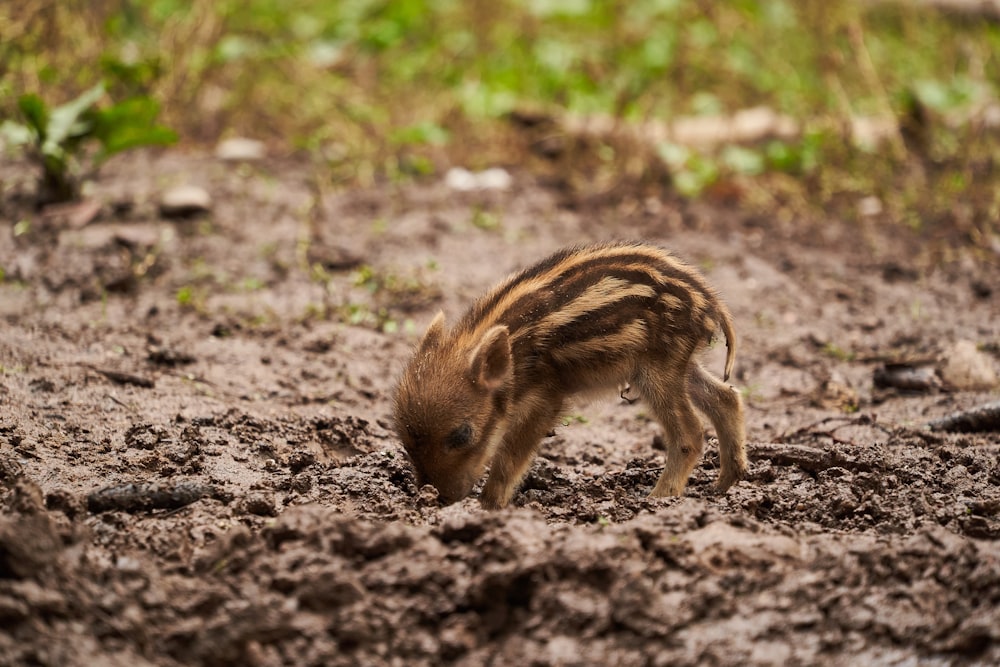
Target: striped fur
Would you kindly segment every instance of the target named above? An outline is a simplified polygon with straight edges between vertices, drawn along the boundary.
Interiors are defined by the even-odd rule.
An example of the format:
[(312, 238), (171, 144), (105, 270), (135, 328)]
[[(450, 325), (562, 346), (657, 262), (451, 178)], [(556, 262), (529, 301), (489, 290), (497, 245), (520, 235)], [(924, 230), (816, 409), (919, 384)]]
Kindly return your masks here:
[(542, 437), (557, 421), (568, 396), (581, 392), (626, 385), (635, 386), (662, 424), (668, 445), (667, 466), (652, 495), (680, 495), (701, 452), (701, 427), (693, 409), (709, 417), (719, 435), (722, 465), (719, 486), (724, 490), (746, 473), (742, 407), (738, 394), (704, 371), (693, 357), (721, 327), (728, 347), (724, 379), (732, 373), (736, 344), (730, 312), (697, 271), (660, 248), (633, 241), (566, 248), (503, 281), (476, 302), (450, 333), (446, 330), (442, 313), (433, 321), (399, 383), (395, 407), (397, 430), (415, 467), (419, 481), (433, 484), (446, 502), (466, 496), (489, 464), (491, 470), (480, 501), (487, 507), (506, 506), (533, 459)]

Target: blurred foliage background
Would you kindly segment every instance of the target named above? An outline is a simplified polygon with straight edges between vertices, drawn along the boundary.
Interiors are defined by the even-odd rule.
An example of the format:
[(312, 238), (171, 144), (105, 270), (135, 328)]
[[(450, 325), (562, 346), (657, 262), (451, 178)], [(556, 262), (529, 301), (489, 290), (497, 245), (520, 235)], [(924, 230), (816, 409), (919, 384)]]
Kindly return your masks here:
[[(571, 140), (573, 160), (557, 160), (551, 172), (585, 168), (579, 178), (563, 177), (576, 190), (620, 187), (625, 176), (645, 187), (668, 188), (685, 196), (718, 196), (764, 212), (796, 215), (805, 212), (861, 217), (877, 206), (881, 218), (917, 229), (947, 230), (980, 245), (996, 233), (1000, 207), (997, 161), (1000, 156), (1000, 27), (998, 16), (965, 11), (948, 3), (833, 0), (337, 0), (22, 0), (0, 3), (0, 117), (17, 117), (19, 96), (31, 93), (57, 105), (104, 81), (109, 101), (144, 95), (160, 103), (159, 122), (179, 133), (182, 144), (208, 144), (233, 134), (264, 139), (278, 152), (302, 152), (314, 158), (335, 183), (363, 184), (436, 175), (450, 163), (478, 169), (498, 164), (540, 166), (554, 151), (533, 151), (547, 135), (569, 134), (567, 119), (609, 118), (611, 129)], [(642, 128), (683, 118), (725, 117), (758, 106), (795, 122), (793, 131), (747, 141), (694, 146)], [(864, 124), (880, 128), (876, 135), (858, 135)]]

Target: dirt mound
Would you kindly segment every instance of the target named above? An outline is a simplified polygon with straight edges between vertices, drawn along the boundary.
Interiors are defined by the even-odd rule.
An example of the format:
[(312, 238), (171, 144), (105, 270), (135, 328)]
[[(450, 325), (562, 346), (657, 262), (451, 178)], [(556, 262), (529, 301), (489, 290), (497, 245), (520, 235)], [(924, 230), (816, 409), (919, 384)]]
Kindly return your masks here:
[[(894, 662), (914, 654), (947, 660), (975, 658), (986, 664), (998, 658), (1000, 573), (993, 544), (967, 540), (932, 524), (905, 536), (878, 537), (868, 534), (798, 536), (743, 517), (722, 515), (694, 499), (684, 499), (641, 514), (624, 524), (554, 524), (525, 509), (497, 513), (445, 512), (435, 527), (369, 521), (313, 504), (293, 507), (257, 532), (241, 526), (168, 568), (141, 552), (103, 558), (79, 536), (63, 547), (44, 508), (28, 507), (9, 516), (0, 533), (7, 561), (0, 585), (0, 607), (11, 631), (1, 653), (8, 664), (79, 664), (73, 646), (84, 645), (123, 662), (143, 655), (155, 662), (194, 664), (457, 664), (734, 664)], [(28, 559), (10, 547), (22, 544), (45, 557)]]

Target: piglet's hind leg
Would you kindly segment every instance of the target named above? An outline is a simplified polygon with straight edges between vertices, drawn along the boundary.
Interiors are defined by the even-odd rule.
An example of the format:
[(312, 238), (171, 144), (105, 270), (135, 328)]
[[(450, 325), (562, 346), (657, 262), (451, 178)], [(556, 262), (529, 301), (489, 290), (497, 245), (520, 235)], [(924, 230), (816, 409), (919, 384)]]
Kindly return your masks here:
[(720, 459), (720, 474), (718, 482), (718, 489), (724, 492), (736, 482), (745, 477), (747, 470), (747, 458), (745, 448), (745, 437), (744, 414), (741, 397), (736, 390), (715, 378), (697, 364), (693, 364), (688, 373), (687, 387), (694, 404), (711, 422), (719, 439)]
[(648, 377), (639, 378), (639, 390), (664, 430), (664, 442), (667, 450), (664, 470), (650, 495), (656, 497), (682, 495), (692, 470), (700, 459), (703, 447), (702, 425), (686, 394), (677, 387), (682, 383), (665, 381), (673, 379), (674, 373), (660, 375), (659, 382), (650, 382)]

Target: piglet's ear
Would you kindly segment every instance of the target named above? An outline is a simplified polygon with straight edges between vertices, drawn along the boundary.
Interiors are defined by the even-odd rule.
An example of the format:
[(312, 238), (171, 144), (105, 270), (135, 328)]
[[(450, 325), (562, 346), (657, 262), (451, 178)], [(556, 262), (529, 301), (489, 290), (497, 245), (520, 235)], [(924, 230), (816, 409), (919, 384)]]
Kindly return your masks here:
[(512, 366), (512, 356), (510, 339), (507, 327), (502, 325), (497, 325), (487, 331), (480, 342), (473, 351), (470, 358), (470, 374), (476, 384), (492, 390), (497, 388), (505, 382), (511, 372)]
[(432, 321), (425, 333), (418, 347), (418, 352), (424, 352), (439, 346), (445, 335), (445, 316), (443, 311), (439, 311)]

